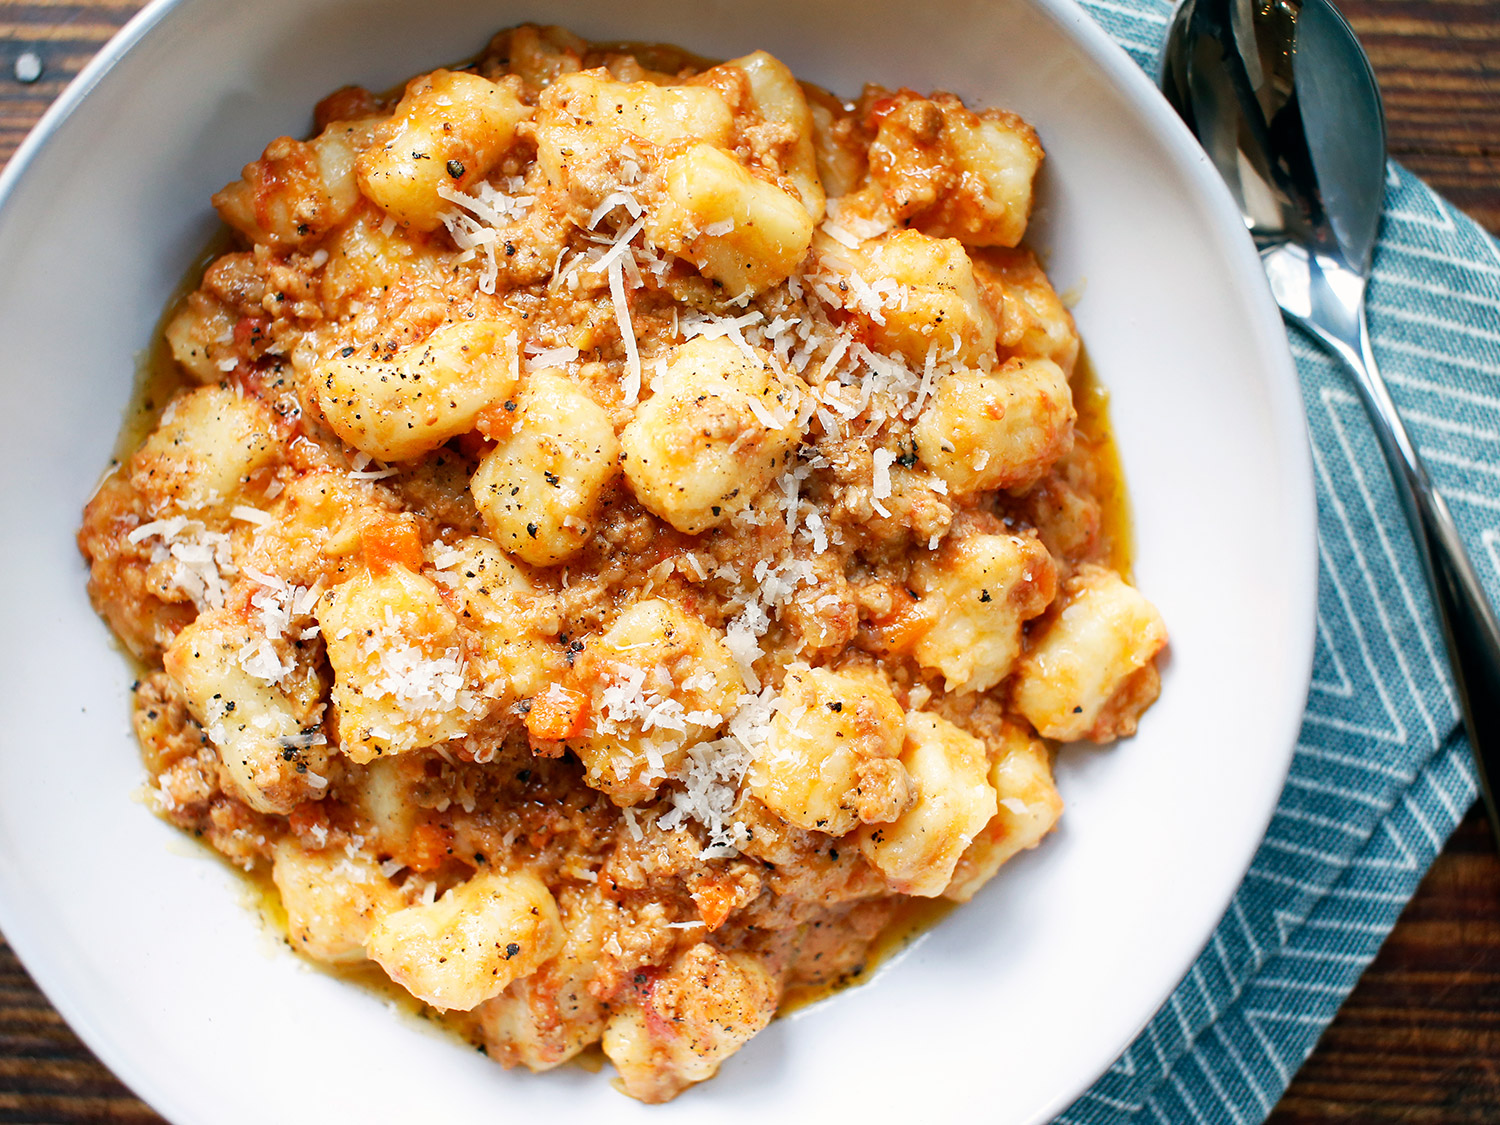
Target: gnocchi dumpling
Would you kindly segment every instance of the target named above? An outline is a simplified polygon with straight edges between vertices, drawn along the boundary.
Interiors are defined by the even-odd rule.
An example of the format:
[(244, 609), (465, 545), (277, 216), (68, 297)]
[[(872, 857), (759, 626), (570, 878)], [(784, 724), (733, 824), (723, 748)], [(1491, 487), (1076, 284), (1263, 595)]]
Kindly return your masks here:
[(958, 861), (997, 811), (997, 796), (988, 779), (989, 763), (983, 742), (949, 721), (926, 711), (907, 712), (901, 761), (919, 791), (915, 804), (891, 824), (865, 825), (858, 830), (859, 850), (884, 876), (891, 889), (906, 895), (933, 897), (941, 895), (950, 883)]
[(560, 647), (533, 624), (528, 611), (538, 592), (530, 575), (492, 541), (475, 535), (430, 553), (434, 564), (433, 580), (453, 593), (458, 601), (457, 608), (468, 632), (479, 638), (482, 666), (475, 669), (478, 678), (492, 691), (520, 699), (536, 696), (561, 678), (566, 665)]
[(645, 976), (634, 995), (606, 1024), (601, 1041), (604, 1053), (616, 1067), (627, 1094), (649, 1104), (667, 1101), (686, 1087), (714, 1076), (722, 1062), (771, 1021), (780, 997), (780, 984), (759, 958), (740, 952), (723, 951), (700, 941), (679, 957), (665, 973)]
[(1000, 324), (999, 344), (1003, 355), (1047, 359), (1057, 364), (1065, 378), (1071, 378), (1080, 352), (1080, 341), (1072, 315), (1054, 289), (1033, 252), (1027, 249), (989, 248), (970, 252), (982, 299)]
[(1023, 624), (1043, 612), (1056, 594), (1056, 572), (1052, 559), (1038, 539), (1029, 536), (981, 534), (946, 540), (938, 551), (920, 560), (912, 572), (911, 588), (918, 596), (918, 611), (924, 624), (913, 646), (912, 653), (923, 666), (943, 673), (948, 691), (969, 692), (989, 690), (1008, 675), (1020, 653)]
[(454, 207), (438, 190), (462, 191), (485, 178), (515, 142), (519, 126), (530, 118), (533, 110), (522, 102), (513, 83), (495, 83), (472, 73), (437, 70), (412, 82), (395, 108), (384, 143), (362, 152), (356, 164), (359, 186), (363, 193), (396, 220), (418, 231), (432, 231), (442, 225), (441, 213)]
[(534, 566), (551, 566), (567, 560), (588, 544), (605, 490), (619, 469), (620, 445), (606, 412), (586, 392), (557, 371), (545, 370), (531, 374), (513, 412), (508, 431), (500, 434), (494, 447), (480, 463), (471, 480), (471, 492), (492, 538), (507, 552)]
[(921, 98), (906, 91), (884, 96), (878, 93), (868, 115), (877, 132), (869, 150), (870, 169), (895, 217), (938, 238), (955, 238), (969, 245), (1013, 247), (1023, 238), (1031, 211), (1033, 182), (1044, 153), (1033, 129), (1016, 114), (991, 108), (976, 114), (950, 93)]
[(512, 982), (505, 991), (479, 1005), (473, 1012), (487, 1053), (507, 1066), (523, 1064), (533, 1071), (549, 1070), (573, 1057), (598, 1039), (607, 1018), (607, 1009), (589, 989), (612, 925), (619, 923), (614, 906), (593, 888), (586, 890), (564, 889), (557, 897), (563, 930), (563, 943), (559, 952), (530, 975)]
[(582, 61), (589, 48), (587, 41), (561, 26), (526, 24), (498, 33), (491, 42), (485, 55), (503, 60), (503, 66), (494, 69), (515, 74), (531, 85), (545, 87), (553, 83), (561, 76), (582, 69)]
[(431, 903), (410, 906), (381, 916), (372, 928), (365, 945), (369, 956), (398, 984), (420, 1000), (438, 1009), (468, 1011), (504, 991), (512, 982), (534, 972), (563, 947), (563, 933), (556, 902), (544, 884), (532, 874), (481, 870)]
[(1132, 734), (1139, 716), (1159, 695), (1160, 681), (1154, 658), (1167, 644), (1166, 628), (1156, 607), (1111, 569), (1085, 563), (1064, 585), (1058, 600), (1060, 607), (1035, 637), (1028, 653), (1020, 662), (1011, 702), (1044, 737), (1065, 741), (1085, 739), (1101, 742)]
[(286, 914), (288, 937), (294, 947), (316, 961), (334, 964), (356, 963), (366, 959), (365, 943), (379, 916), (406, 906), (400, 894), (372, 860), (359, 855), (350, 857), (342, 847), (319, 852), (306, 849), (294, 837), (285, 837), (274, 846), (271, 875)]
[(704, 276), (719, 284), (731, 299), (754, 295), (786, 279), (802, 263), (811, 245), (814, 226), (812, 217), (801, 201), (776, 186), (757, 178), (729, 152), (711, 145), (697, 144), (666, 162), (662, 170), (666, 192), (646, 223), (647, 236), (654, 245), (692, 262)]
[(803, 89), (787, 66), (766, 51), (759, 50), (725, 64), (743, 70), (749, 79), (751, 107), (766, 121), (783, 126), (789, 136), (781, 162), (788, 178), (795, 185), (800, 201), (814, 223), (821, 221), (825, 212), (826, 197), (820, 176), (813, 138), (813, 116)]
[(423, 763), (419, 757), (408, 755), (376, 758), (348, 777), (342, 792), (365, 822), (363, 832), (381, 855), (397, 856), (407, 851), (421, 821), (422, 810), (415, 802), (416, 792), (426, 781)]
[(845, 262), (859, 279), (854, 304), (864, 331), (876, 349), (901, 356), (917, 371), (929, 360), (975, 365), (994, 359), (998, 330), (990, 311), (981, 300), (970, 257), (956, 240), (935, 238), (916, 230), (897, 230), (853, 249), (821, 243), (825, 263), (838, 268)]
[(472, 429), (484, 409), (504, 401), (516, 385), (521, 337), (516, 319), (500, 316), (460, 319), (436, 329), (425, 341), (390, 357), (379, 344), (342, 347), (313, 371), (317, 404), (325, 421), (345, 442), (368, 455), (390, 462), (409, 461)]
[(619, 173), (608, 177), (601, 172), (627, 158), (641, 169), (654, 169), (666, 153), (696, 142), (718, 147), (730, 144), (735, 126), (730, 108), (719, 91), (708, 85), (661, 85), (649, 81), (621, 82), (601, 70), (562, 74), (542, 92), (534, 128), (537, 147), (537, 163), (548, 183), (562, 189), (582, 212), (591, 211), (619, 182)]
[(406, 752), (463, 736), (488, 710), (472, 688), (455, 616), (431, 580), (401, 564), (379, 571), (363, 569), (322, 596), (314, 609), (335, 675), (332, 697), (341, 748), (353, 760), (363, 764), (381, 755)]
[(329, 258), (320, 272), (318, 291), (324, 306), (337, 314), (353, 312), (362, 307), (365, 300), (399, 285), (404, 278), (421, 277), (437, 280), (453, 271), (452, 253), (444, 251), (436, 239), (413, 240), (401, 228), (375, 208), (359, 208), (351, 215), (350, 220), (330, 233), (321, 243)]
[(199, 384), (217, 384), (226, 373), (220, 366), (220, 356), (233, 367), (238, 362), (231, 353), (236, 316), (220, 300), (200, 290), (190, 294), (165, 327), (164, 335), (174, 360)]
[(811, 120), (812, 142), (818, 175), (828, 199), (854, 194), (866, 178), (867, 166), (865, 145), (859, 140), (857, 122), (843, 110), (842, 104), (833, 96), (815, 88), (803, 90), (808, 99)]
[(225, 222), (254, 242), (270, 243), (285, 247), (297, 247), (324, 234), (348, 218), (360, 198), (354, 169), (358, 140), (347, 127), (334, 125), (307, 143), (283, 136), (268, 144), (261, 159), (244, 167), (241, 178), (214, 195), (211, 201)]
[(370, 481), (351, 478), (348, 473), (327, 467), (295, 477), (274, 501), (278, 522), (260, 531), (255, 541), (266, 550), (263, 557), (258, 550), (251, 555), (252, 565), (265, 569), (269, 565), (290, 580), (309, 587), (320, 577), (331, 577), (341, 561), (361, 552), (367, 529), (393, 519), (391, 511)]
[(735, 126), (729, 106), (718, 90), (706, 85), (660, 85), (651, 81), (621, 82), (598, 70), (561, 76), (547, 88), (541, 99), (542, 113), (537, 123), (538, 134), (562, 122), (590, 128), (618, 131), (662, 148), (687, 140), (727, 146)]
[(958, 495), (993, 489), (1023, 489), (1035, 483), (1072, 447), (1076, 414), (1068, 381), (1058, 364), (1046, 358), (1013, 358), (989, 373), (964, 367), (940, 377), (932, 399), (918, 419), (913, 432), (921, 460)]
[(256, 474), (280, 461), (282, 444), (271, 412), (258, 400), (241, 395), (228, 386), (207, 386), (192, 390), (172, 401), (160, 424), (131, 460), (131, 482), (148, 500), (154, 511), (191, 513), (227, 511), (236, 502)]
[(661, 598), (649, 598), (629, 606), (588, 650), (587, 659), (597, 671), (597, 687), (589, 712), (589, 726), (580, 737), (566, 741), (585, 766), (588, 785), (609, 795), (618, 806), (634, 805), (652, 797), (668, 773), (681, 767), (689, 745), (702, 741), (729, 720), (745, 690), (737, 664), (717, 629), (684, 613), (676, 604)]
[(998, 872), (1001, 866), (1020, 851), (1035, 847), (1058, 821), (1064, 806), (1052, 778), (1051, 754), (1047, 746), (1017, 723), (1005, 722), (990, 750), (993, 759), (988, 778), (998, 797), (998, 811), (962, 855), (943, 897), (960, 902), (967, 901)]
[(233, 609), (206, 612), (180, 631), (164, 655), (164, 668), (180, 688), (189, 709), (216, 750), (230, 789), (256, 811), (285, 815), (303, 801), (321, 799), (329, 785), (329, 755), (321, 727), (280, 684), (283, 676), (292, 672), (291, 661)]
[(916, 794), (899, 759), (904, 738), (904, 714), (882, 676), (873, 672), (852, 671), (842, 673), (795, 663), (787, 671), (776, 713), (764, 743), (756, 748), (747, 781), (751, 793), (790, 824), (840, 837), (862, 822), (890, 822), (907, 810)]
[(756, 349), (750, 354), (726, 338), (698, 338), (674, 349), (663, 375), (656, 380), (652, 394), (621, 433), (624, 472), (636, 496), (644, 506), (683, 533), (697, 534), (723, 523), (749, 504), (788, 466), (800, 434), (796, 421), (797, 391), (790, 376), (781, 375), (772, 356)]

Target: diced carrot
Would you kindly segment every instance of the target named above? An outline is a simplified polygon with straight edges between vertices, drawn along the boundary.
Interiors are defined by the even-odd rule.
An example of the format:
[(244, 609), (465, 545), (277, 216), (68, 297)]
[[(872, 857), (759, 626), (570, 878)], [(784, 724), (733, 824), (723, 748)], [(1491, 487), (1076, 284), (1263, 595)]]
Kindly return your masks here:
[(711, 932), (720, 927), (733, 909), (736, 890), (732, 884), (724, 883), (705, 883), (692, 893), (692, 897), (699, 910), (700, 917)]
[(889, 613), (871, 620), (870, 624), (878, 635), (883, 647), (889, 652), (901, 652), (909, 648), (916, 640), (928, 623), (919, 601), (904, 587), (892, 584), (892, 608)]
[(553, 684), (544, 694), (531, 698), (524, 722), (533, 741), (562, 741), (581, 735), (587, 724), (589, 713), (589, 697), (581, 692)]
[(510, 432), (516, 420), (517, 403), (512, 399), (508, 399), (502, 402), (492, 404), (482, 410), (476, 418), (475, 427), (484, 437), (494, 440), (504, 436)]
[(424, 822), (417, 825), (409, 838), (404, 859), (408, 867), (417, 872), (428, 872), (441, 866), (450, 853), (453, 836), (452, 830), (446, 826)]
[(375, 520), (361, 529), (361, 551), (366, 566), (375, 571), (386, 571), (399, 564), (413, 570), (419, 570), (423, 561), (421, 540), (413, 521), (397, 518)]

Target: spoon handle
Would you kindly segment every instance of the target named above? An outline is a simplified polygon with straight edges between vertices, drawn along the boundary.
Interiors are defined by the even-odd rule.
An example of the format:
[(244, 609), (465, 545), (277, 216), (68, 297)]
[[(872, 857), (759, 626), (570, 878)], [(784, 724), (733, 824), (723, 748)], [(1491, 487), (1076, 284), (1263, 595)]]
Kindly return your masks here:
[(1397, 412), (1371, 350), (1367, 323), (1361, 308), (1359, 322), (1359, 353), (1341, 346), (1332, 349), (1355, 374), (1415, 542), (1446, 642), (1466, 732), (1473, 752), (1478, 786), (1485, 802), (1497, 844), (1500, 848), (1500, 814), (1493, 785), (1500, 782), (1500, 625), (1466, 551), (1450, 511), (1434, 485)]

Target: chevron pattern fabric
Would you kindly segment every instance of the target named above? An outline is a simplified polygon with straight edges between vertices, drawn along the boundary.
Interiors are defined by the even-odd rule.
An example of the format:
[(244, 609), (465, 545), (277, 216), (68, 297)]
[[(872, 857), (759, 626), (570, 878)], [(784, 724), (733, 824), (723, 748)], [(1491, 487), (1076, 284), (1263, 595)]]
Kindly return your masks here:
[[(1310, 422), (1319, 515), (1320, 585), (1314, 677), (1289, 778), (1265, 838), (1241, 887), (1201, 956), (1145, 1030), (1095, 1085), (1056, 1120), (1063, 1125), (1132, 1125), (1141, 1122), (1253, 1125), (1264, 1120), (1384, 940), (1423, 875), (1477, 793), (1438, 629), (1412, 544), (1373, 435), (1350, 380), (1309, 340), (1294, 332), (1291, 341)], [(1392, 163), (1368, 306), (1374, 347), (1399, 409), (1458, 522), (1492, 599), (1500, 602), (1500, 245), (1406, 171)], [(1153, 75), (1172, 7), (1157, 0), (1081, 0), (1086, 10)]]

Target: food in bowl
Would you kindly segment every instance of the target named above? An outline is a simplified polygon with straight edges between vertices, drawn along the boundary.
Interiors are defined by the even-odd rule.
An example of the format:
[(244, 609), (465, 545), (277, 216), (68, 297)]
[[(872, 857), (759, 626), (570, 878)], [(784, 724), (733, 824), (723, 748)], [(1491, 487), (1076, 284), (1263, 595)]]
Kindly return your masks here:
[(503, 31), (469, 66), (423, 74), (389, 97), (346, 87), (319, 103), (312, 140), (277, 139), (213, 200), (236, 240), (170, 312), (163, 336), (179, 384), (151, 432), (88, 503), (80, 536), (96, 606), (142, 665), (134, 716), (156, 812), (275, 884), (292, 946), (328, 965), (372, 964), (504, 1064), (546, 1070), (599, 1043), (629, 1095), (656, 1103), (711, 1075), (791, 997), (857, 977), (915, 901), (970, 899), (1010, 856), (1039, 842), (1061, 813), (1047, 741), (1128, 736), (1158, 693), (1163, 621), (1126, 579), (1119, 470), (1071, 317), (1023, 240), (1042, 146), (1024, 120), (939, 95), (869, 88), (851, 105), (804, 85), (764, 51), (714, 66), (669, 47), (591, 45), (556, 27)]

